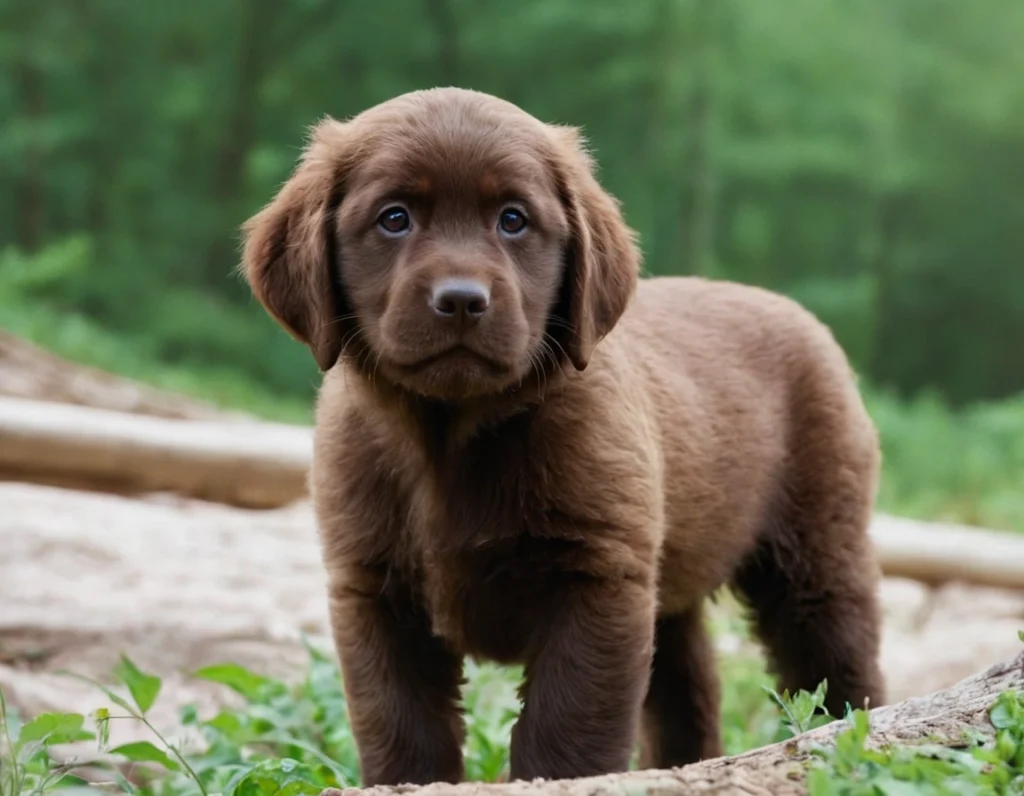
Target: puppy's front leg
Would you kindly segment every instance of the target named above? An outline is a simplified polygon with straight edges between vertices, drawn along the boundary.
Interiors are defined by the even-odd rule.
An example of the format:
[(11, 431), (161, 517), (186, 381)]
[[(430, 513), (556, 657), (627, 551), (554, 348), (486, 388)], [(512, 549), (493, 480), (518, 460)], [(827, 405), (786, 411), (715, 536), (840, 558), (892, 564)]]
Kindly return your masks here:
[(428, 615), (408, 591), (392, 588), (382, 593), (355, 590), (349, 585), (332, 585), (330, 599), (332, 628), (341, 663), (350, 720), (359, 753), (363, 785), (425, 784), (436, 781), (454, 783), (462, 780), (464, 772), (461, 748), (465, 731), (459, 706), (462, 662), (431, 632)]
[(650, 584), (624, 580), (614, 583), (586, 581), (572, 585), (556, 610), (552, 622), (544, 628), (540, 645), (527, 664), (523, 709), (512, 736), (511, 779), (572, 778), (626, 770), (634, 747), (640, 713), (648, 683), (653, 646), (654, 620), (654, 593)]

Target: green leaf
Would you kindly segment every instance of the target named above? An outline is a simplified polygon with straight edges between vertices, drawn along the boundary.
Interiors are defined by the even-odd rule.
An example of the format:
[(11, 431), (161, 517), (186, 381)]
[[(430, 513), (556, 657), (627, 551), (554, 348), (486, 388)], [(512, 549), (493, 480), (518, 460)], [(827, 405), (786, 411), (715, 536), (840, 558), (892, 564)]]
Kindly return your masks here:
[(90, 790), (88, 781), (71, 773), (62, 776), (54, 782), (53, 787), (54, 791), (66, 791), (75, 788), (82, 789), (82, 791)]
[(289, 796), (298, 796), (303, 793), (315, 796), (323, 790), (322, 785), (311, 780), (309, 768), (298, 761), (290, 758), (284, 758), (280, 760), (265, 760), (240, 776), (236, 774), (223, 790), (226, 796)]
[(901, 781), (891, 777), (885, 777), (872, 783), (877, 793), (887, 796), (919, 796), (921, 792), (921, 786), (913, 782)]
[(1001, 729), (997, 732), (996, 739), (996, 751), (1000, 758), (1005, 761), (1012, 761), (1018, 752), (1018, 743), (1009, 729)]
[(989, 712), (990, 720), (994, 727), (999, 730), (1011, 728), (1020, 724), (1022, 711), (1016, 694), (1013, 690), (1001, 693)]
[(244, 723), (235, 713), (223, 711), (212, 718), (203, 722), (203, 726), (214, 729), (231, 739), (238, 739), (239, 733), (245, 729)]
[[(334, 760), (313, 745), (293, 736), (283, 733), (272, 733), (265, 736), (265, 739), (279, 743), (293, 746), (307, 753), (318, 761), (322, 765), (330, 771), (340, 785), (347, 786), (354, 785), (356, 778)], [(288, 759), (281, 760), (283, 766)]]
[(160, 692), (162, 682), (159, 677), (145, 673), (138, 669), (130, 659), (122, 655), (119, 665), (115, 668), (114, 674), (129, 690), (140, 712), (144, 714), (149, 710)]
[(224, 786), (223, 791), (226, 796), (234, 796), (239, 790), (243, 782), (250, 776), (254, 769), (253, 765), (243, 765), (238, 767), (238, 770), (235, 772)]
[(276, 690), (279, 684), (275, 681), (257, 674), (237, 664), (217, 664), (205, 667), (194, 672), (194, 676), (201, 679), (222, 684), (238, 693), (246, 699), (252, 701), (258, 698), (267, 690), (272, 688)]
[(42, 713), (21, 727), (18, 740), (19, 746), (35, 741), (41, 742), (45, 745), (66, 743), (78, 740), (84, 740), (82, 730), (85, 718), (81, 714), (65, 713)]
[(110, 750), (111, 754), (122, 756), (134, 762), (151, 762), (156, 763), (171, 771), (177, 771), (179, 767), (178, 763), (165, 752), (148, 741), (139, 741), (121, 745)]
[(808, 790), (809, 796), (830, 796), (838, 791), (838, 788), (834, 786), (833, 781), (825, 769), (815, 768), (808, 773), (806, 783)]
[(124, 699), (112, 690), (101, 683), (90, 678), (79, 675), (69, 672), (61, 672), (61, 673), (92, 685), (106, 695), (110, 700), (133, 716), (137, 716), (137, 710)]
[(855, 710), (853, 720), (856, 736), (861, 743), (867, 738), (870, 732), (870, 719), (868, 713), (863, 710)]

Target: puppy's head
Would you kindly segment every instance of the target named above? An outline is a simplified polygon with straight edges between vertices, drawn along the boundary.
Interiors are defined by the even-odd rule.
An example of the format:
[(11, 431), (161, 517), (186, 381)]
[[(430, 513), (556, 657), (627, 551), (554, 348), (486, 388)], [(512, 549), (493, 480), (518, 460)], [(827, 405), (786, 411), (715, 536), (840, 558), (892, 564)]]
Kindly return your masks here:
[(583, 370), (595, 345), (617, 322), (635, 289), (640, 256), (615, 202), (595, 181), (590, 160), (575, 129), (544, 124), (507, 102), (465, 89), (436, 89), (399, 96), (344, 123), (328, 119), (318, 125), (297, 169), (272, 202), (245, 224), (244, 273), (256, 297), (291, 334), (310, 347), (321, 370), (328, 370), (342, 357), (364, 370), (413, 392), (443, 400), (459, 400), (500, 392), (519, 384), (533, 372), (568, 362)]

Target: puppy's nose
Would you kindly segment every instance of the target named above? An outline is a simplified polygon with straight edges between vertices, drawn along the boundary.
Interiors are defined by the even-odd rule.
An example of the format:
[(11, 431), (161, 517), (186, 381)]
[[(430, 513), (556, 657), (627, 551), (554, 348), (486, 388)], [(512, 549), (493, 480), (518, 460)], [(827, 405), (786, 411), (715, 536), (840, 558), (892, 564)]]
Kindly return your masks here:
[(473, 280), (465, 279), (448, 279), (440, 282), (435, 286), (430, 299), (430, 306), (437, 315), (446, 318), (453, 318), (464, 321), (478, 319), (488, 310), (490, 303), (490, 292), (487, 287)]

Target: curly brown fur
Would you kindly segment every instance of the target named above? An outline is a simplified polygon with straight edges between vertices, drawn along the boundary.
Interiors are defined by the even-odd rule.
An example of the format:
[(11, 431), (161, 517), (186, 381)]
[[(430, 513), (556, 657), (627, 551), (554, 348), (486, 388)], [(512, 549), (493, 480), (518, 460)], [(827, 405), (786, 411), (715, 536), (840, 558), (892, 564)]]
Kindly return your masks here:
[(717, 587), (732, 583), (751, 603), (758, 631), (785, 686), (810, 689), (827, 677), (830, 708), (884, 699), (878, 652), (877, 570), (865, 532), (876, 488), (878, 443), (843, 353), (824, 326), (792, 301), (761, 289), (691, 278), (638, 279), (640, 254), (614, 200), (599, 186), (576, 130), (544, 124), (510, 104), (474, 91), (439, 89), (400, 96), (345, 122), (327, 120), (318, 125), (299, 167), (274, 200), (247, 224), (244, 270), (255, 294), (281, 324), (311, 349), (325, 376), (318, 402), (313, 491), (330, 585), (330, 610), (366, 785), (462, 779), (461, 661), (465, 655), (525, 665), (524, 706), (512, 738), (511, 777), (570, 777), (624, 770), (642, 728), (645, 764), (664, 768), (719, 754), (718, 692), (711, 645), (702, 626), (701, 603)]

